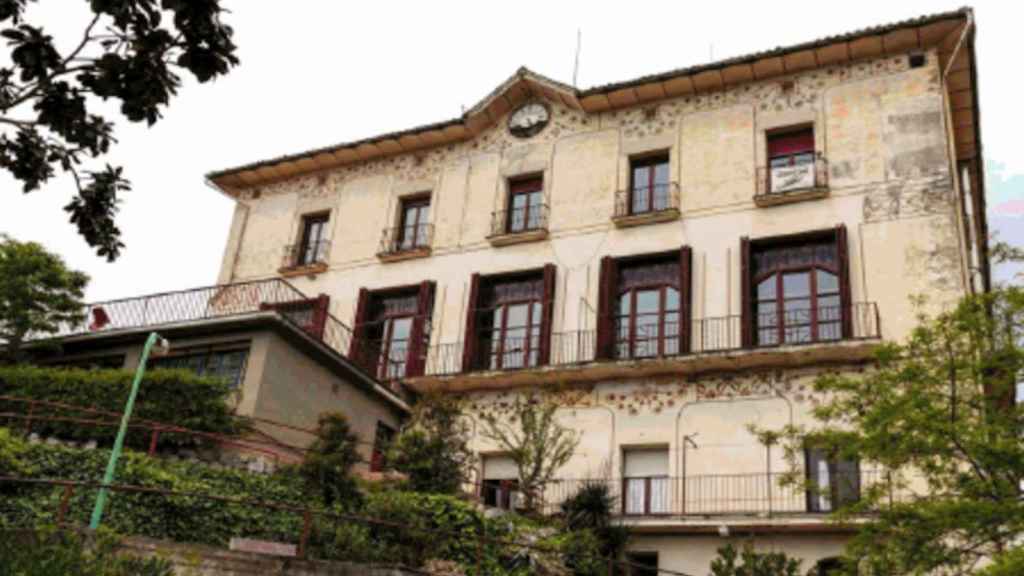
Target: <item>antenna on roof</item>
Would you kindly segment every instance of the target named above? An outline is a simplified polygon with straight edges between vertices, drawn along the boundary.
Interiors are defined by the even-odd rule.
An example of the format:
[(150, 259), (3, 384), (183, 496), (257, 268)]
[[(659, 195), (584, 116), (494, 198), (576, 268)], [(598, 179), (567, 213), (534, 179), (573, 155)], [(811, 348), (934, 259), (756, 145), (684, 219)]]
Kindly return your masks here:
[(577, 33), (577, 40), (573, 73), (573, 86), (577, 88), (577, 81), (579, 66), (579, 62), (581, 47), (581, 30), (582, 29), (578, 28)]

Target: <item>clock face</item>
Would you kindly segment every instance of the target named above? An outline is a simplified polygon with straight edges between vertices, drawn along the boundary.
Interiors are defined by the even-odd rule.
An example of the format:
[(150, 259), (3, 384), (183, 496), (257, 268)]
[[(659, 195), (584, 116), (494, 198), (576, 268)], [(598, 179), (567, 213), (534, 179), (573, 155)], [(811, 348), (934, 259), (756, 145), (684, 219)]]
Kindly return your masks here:
[(508, 123), (510, 132), (515, 136), (524, 138), (529, 137), (541, 131), (546, 125), (550, 118), (550, 112), (546, 106), (538, 102), (534, 102), (525, 104), (510, 115)]

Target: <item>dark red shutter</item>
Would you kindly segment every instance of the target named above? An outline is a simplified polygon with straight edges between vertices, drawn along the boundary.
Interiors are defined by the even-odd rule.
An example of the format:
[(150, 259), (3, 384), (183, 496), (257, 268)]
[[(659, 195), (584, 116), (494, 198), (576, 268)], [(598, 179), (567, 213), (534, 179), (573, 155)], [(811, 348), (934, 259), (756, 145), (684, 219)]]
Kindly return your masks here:
[(751, 297), (752, 293), (751, 270), (750, 262), (751, 256), (750, 239), (742, 236), (740, 244), (740, 304), (741, 308), (740, 323), (741, 346), (745, 348), (752, 347), (754, 343), (753, 332), (753, 321)]
[(411, 377), (423, 375), (429, 346), (430, 332), (430, 325), (434, 301), (435, 289), (435, 283), (431, 281), (422, 281), (418, 293), (416, 316), (414, 319), (410, 336), (410, 347), (406, 364), (406, 376)]
[(614, 258), (608, 256), (602, 257), (598, 285), (598, 295), (596, 359), (610, 359), (614, 357), (615, 341), (615, 317), (617, 274), (617, 263)]
[(352, 335), (349, 352), (349, 359), (358, 365), (363, 367), (372, 366), (372, 359), (368, 357), (368, 346), (365, 340), (366, 330), (365, 326), (368, 319), (370, 299), (371, 301), (369, 290), (365, 288), (361, 288), (359, 292), (352, 331)]
[(480, 280), (480, 274), (474, 273), (471, 277), (469, 289), (468, 300), (466, 314), (466, 327), (464, 337), (464, 342), (462, 364), (463, 372), (468, 372), (473, 370), (477, 343), (476, 327), (477, 323), (476, 312), (477, 312)]
[(679, 286), (680, 296), (679, 325), (678, 329), (680, 354), (690, 353), (691, 348), (693, 287), (692, 276), (692, 251), (690, 247), (684, 245), (680, 250), (680, 282)]
[(328, 295), (324, 294), (319, 294), (317, 298), (313, 299), (311, 303), (313, 307), (312, 323), (308, 330), (318, 339), (323, 339), (323, 337), (329, 313), (329, 303), (330, 299)]
[(550, 363), (554, 308), (554, 304), (556, 289), (556, 266), (552, 264), (546, 264), (543, 269), (543, 295), (540, 339), (538, 361), (539, 365), (546, 365)]
[(844, 224), (840, 224), (836, 229), (836, 245), (839, 267), (839, 279), (842, 335), (845, 340), (853, 337), (853, 313), (850, 288), (849, 257), (847, 231)]

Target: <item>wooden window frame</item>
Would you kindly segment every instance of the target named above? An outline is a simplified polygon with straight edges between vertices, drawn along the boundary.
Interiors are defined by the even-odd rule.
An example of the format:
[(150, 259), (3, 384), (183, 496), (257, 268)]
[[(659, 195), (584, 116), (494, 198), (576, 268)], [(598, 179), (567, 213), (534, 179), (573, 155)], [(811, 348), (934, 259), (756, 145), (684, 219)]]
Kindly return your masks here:
[[(417, 284), (370, 290), (363, 287), (359, 292), (349, 353), (363, 369), (370, 372), (379, 378), (394, 379), (386, 374), (391, 344), (390, 337), (394, 319), (413, 317), (408, 342), (404, 373), (397, 379), (422, 376), (425, 368), (425, 358), (427, 351), (436, 285), (433, 281), (424, 281)], [(415, 295), (417, 299), (416, 314), (405, 313), (385, 314), (378, 318), (370, 318), (374, 305), (382, 299), (403, 294), (407, 297)], [(381, 347), (372, 350), (369, 346), (368, 330), (370, 326), (379, 322), (387, 322), (381, 335)], [(381, 372), (382, 366), (386, 371)]]
[[(660, 151), (629, 158), (629, 180), (628, 215), (636, 215), (649, 214), (669, 209), (671, 203), (669, 196), (671, 192), (671, 156), (669, 151)], [(643, 211), (634, 210), (636, 194), (638, 190), (635, 175), (636, 168), (649, 167), (648, 180), (646, 184), (648, 209)], [(665, 206), (661, 208), (655, 208), (654, 195), (657, 184), (655, 176), (656, 172), (655, 167), (665, 163), (669, 172), (669, 182), (665, 182), (666, 190)]]
[[(787, 158), (791, 159), (790, 165), (793, 165), (792, 159), (798, 156), (809, 154), (816, 156), (817, 147), (816, 132), (813, 122), (782, 127), (770, 130), (765, 133), (765, 152), (766, 164), (770, 170), (772, 166), (772, 161), (776, 159)], [(773, 155), (772, 152), (772, 143), (773, 139), (782, 138), (799, 134), (804, 132), (810, 132), (811, 136), (811, 146), (810, 151)]]
[[(330, 221), (330, 211), (322, 211), (302, 215), (301, 220), (300, 246), (297, 255), (296, 266), (310, 266), (316, 264), (319, 251), (319, 246), (326, 241), (326, 237), (327, 227)], [(318, 232), (315, 242), (311, 242), (313, 237), (311, 233), (315, 225), (319, 225)]]
[[(843, 288), (840, 283), (840, 267), (837, 256), (835, 267), (819, 264), (814, 264), (776, 268), (770, 271), (755, 275), (751, 281), (755, 292), (752, 296), (755, 316), (754, 331), (758, 347), (763, 347), (836, 341), (842, 339), (842, 318), (850, 313), (841, 306)], [(784, 276), (792, 274), (796, 274), (808, 272), (809, 280), (810, 321), (805, 324), (786, 323), (785, 303), (789, 300), (794, 300), (803, 298), (786, 298), (784, 291)], [(775, 302), (776, 330), (776, 342), (768, 344), (760, 342), (761, 327), (758, 320), (762, 315), (759, 310), (761, 303)], [(819, 322), (818, 298), (836, 296), (840, 301), (840, 315), (838, 321)], [(822, 270), (835, 275), (837, 284), (835, 292), (819, 294), (817, 288), (817, 270)], [(775, 298), (761, 301), (756, 295), (756, 291), (761, 282), (773, 276), (776, 276)], [(786, 327), (804, 327), (810, 327), (810, 340), (804, 341), (787, 342), (786, 335)], [(823, 339), (819, 332), (822, 325), (838, 324), (840, 333), (838, 338)]]
[[(623, 291), (619, 291), (616, 302), (620, 302), (623, 297), (627, 295), (630, 299), (630, 314), (625, 317), (617, 313), (615, 318), (619, 329), (622, 318), (628, 318), (628, 336), (626, 340), (619, 339), (620, 330), (616, 329), (616, 352), (624, 341), (627, 345), (628, 352), (624, 359), (648, 358), (666, 357), (665, 346), (666, 340), (676, 340), (677, 350), (680, 346), (680, 333), (681, 317), (677, 324), (677, 330), (675, 336), (671, 337), (666, 335), (665, 329), (666, 323), (666, 316), (671, 313), (679, 315), (681, 311), (683, 294), (678, 286), (664, 282), (636, 285)], [(637, 292), (653, 291), (658, 290), (659, 300), (659, 306), (657, 314), (658, 325), (657, 352), (654, 356), (636, 356), (638, 315), (637, 310)], [(680, 307), (673, 311), (666, 310), (667, 294), (667, 288), (675, 288), (679, 293)], [(672, 356), (681, 354), (678, 349)], [(649, 338), (643, 342), (650, 342)], [(653, 314), (644, 314), (645, 317)]]
[[(430, 216), (428, 215), (426, 221), (422, 221), (423, 208), (431, 209), (431, 193), (422, 193), (401, 198), (399, 202), (399, 229), (397, 247), (402, 251), (421, 249), (429, 246), (429, 235), (425, 228), (429, 223)], [(407, 216), (410, 209), (416, 209), (416, 216), (415, 223), (411, 224), (407, 221)], [(407, 233), (412, 228), (412, 242), (407, 242)]]
[[(544, 178), (542, 174), (518, 177), (514, 179), (510, 179), (508, 183), (509, 191), (506, 204), (506, 216), (504, 229), (507, 234), (521, 234), (544, 229), (545, 225), (542, 221), (544, 207)], [(515, 207), (515, 199), (519, 196), (528, 196), (524, 207), (523, 224), (521, 228), (517, 229), (513, 227)], [(535, 208), (541, 211), (537, 218), (537, 226), (530, 226), (532, 213)], [(535, 207), (530, 201), (530, 197), (535, 194), (540, 194), (542, 202)]]
[[(829, 473), (829, 488), (828, 492), (829, 502), (829, 509), (825, 510), (815, 503), (815, 499), (822, 495), (814, 492), (809, 488), (805, 490), (806, 510), (811, 513), (830, 513), (847, 503), (839, 497), (841, 476), (838, 472), (839, 464), (838, 454), (829, 454), (826, 459)], [(804, 446), (804, 476), (807, 487), (813, 483), (811, 465), (811, 452), (816, 449), (809, 446)], [(851, 502), (860, 501), (863, 491), (861, 483), (861, 462), (857, 460), (848, 461), (854, 465), (854, 472), (856, 479), (856, 497)]]
[(752, 253), (759, 249), (774, 246), (816, 242), (828, 238), (834, 238), (836, 249), (840, 303), (841, 310), (840, 325), (841, 334), (839, 341), (853, 339), (853, 308), (852, 301), (848, 238), (845, 223), (832, 228), (772, 237), (753, 239), (743, 236), (740, 240), (741, 323), (741, 347), (746, 348), (754, 348), (757, 344), (755, 316), (756, 286), (752, 272)]

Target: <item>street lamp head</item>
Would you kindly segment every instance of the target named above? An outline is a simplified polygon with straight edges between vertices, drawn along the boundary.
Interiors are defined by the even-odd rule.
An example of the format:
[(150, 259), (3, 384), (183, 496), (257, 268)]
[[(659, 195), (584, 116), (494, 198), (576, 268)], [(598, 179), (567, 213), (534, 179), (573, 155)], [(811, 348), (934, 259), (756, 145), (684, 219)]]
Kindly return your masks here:
[(155, 356), (164, 356), (168, 354), (171, 348), (170, 343), (166, 338), (162, 337), (158, 337), (154, 346), (151, 353)]

